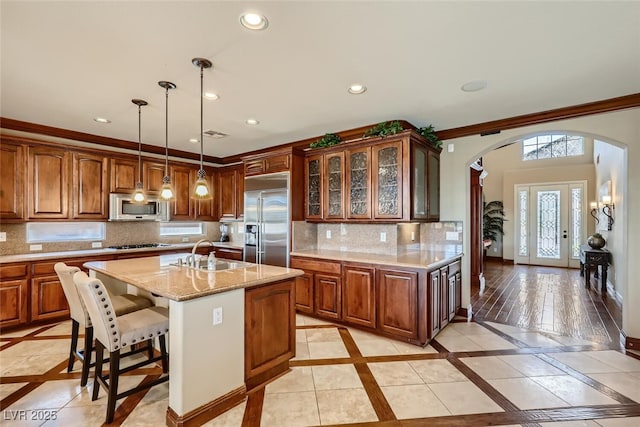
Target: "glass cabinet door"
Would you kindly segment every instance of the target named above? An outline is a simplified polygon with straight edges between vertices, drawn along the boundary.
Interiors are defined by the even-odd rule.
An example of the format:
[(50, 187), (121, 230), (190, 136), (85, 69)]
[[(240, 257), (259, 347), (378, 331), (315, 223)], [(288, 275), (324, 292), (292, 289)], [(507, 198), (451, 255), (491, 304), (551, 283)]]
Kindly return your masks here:
[(412, 219), (427, 219), (427, 154), (428, 150), (425, 148), (416, 144), (413, 144), (412, 149), (412, 165), (411, 169), (412, 177), (412, 209)]
[(439, 192), (439, 154), (429, 150), (428, 155), (428, 219), (433, 220), (439, 220)]
[(349, 150), (346, 151), (346, 178), (347, 188), (346, 192), (347, 200), (347, 217), (350, 219), (371, 219), (371, 147), (364, 147), (364, 148)]
[(403, 191), (402, 184), (402, 140), (390, 143), (377, 145), (372, 147), (373, 183), (374, 194), (372, 203), (374, 211), (374, 217), (377, 219), (396, 218), (402, 218), (402, 195)]
[(340, 153), (326, 154), (324, 163), (325, 173), (324, 185), (325, 189), (325, 205), (324, 218), (329, 219), (333, 218), (338, 219), (344, 218), (344, 152), (338, 152)]
[(323, 195), (322, 189), (323, 181), (322, 177), (323, 163), (323, 155), (311, 156), (305, 159), (305, 178), (306, 182), (305, 205), (306, 206), (305, 215), (305, 219), (322, 219), (323, 215), (322, 203)]

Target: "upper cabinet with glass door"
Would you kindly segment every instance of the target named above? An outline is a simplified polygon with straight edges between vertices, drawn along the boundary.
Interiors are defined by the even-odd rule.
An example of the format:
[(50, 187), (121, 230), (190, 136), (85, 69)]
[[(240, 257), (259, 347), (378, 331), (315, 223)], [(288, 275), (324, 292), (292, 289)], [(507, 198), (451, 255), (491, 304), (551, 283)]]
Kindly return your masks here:
[(405, 131), (392, 136), (368, 138), (332, 147), (307, 151), (305, 162), (305, 189), (306, 193), (305, 220), (312, 221), (371, 222), (435, 221), (439, 220), (439, 149), (430, 144), (413, 131)]

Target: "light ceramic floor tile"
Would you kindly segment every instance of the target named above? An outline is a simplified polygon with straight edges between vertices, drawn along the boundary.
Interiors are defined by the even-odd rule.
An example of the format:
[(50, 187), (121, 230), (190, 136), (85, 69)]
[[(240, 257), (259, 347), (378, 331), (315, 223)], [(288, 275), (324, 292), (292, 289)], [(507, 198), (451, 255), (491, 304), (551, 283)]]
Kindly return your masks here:
[(434, 339), (448, 350), (448, 351), (453, 352), (479, 351), (483, 350), (481, 346), (468, 338), (470, 337), (463, 336), (458, 334), (458, 336), (440, 336), (443, 334), (438, 334)]
[(469, 381), (460, 382), (429, 384), (430, 388), (439, 399), (453, 415), (480, 413), (503, 412), (503, 409), (477, 387)]
[(452, 415), (426, 384), (415, 385), (386, 386), (380, 387), (394, 413), (398, 419), (403, 419), (427, 417)]
[(61, 362), (68, 359), (61, 357), (53, 357), (50, 355), (34, 355), (22, 357), (5, 357), (0, 354), (0, 376), (5, 377), (10, 376), (33, 375), (38, 375), (43, 374), (53, 368)]
[(410, 361), (409, 364), (417, 373), (426, 384), (439, 383), (458, 382), (467, 381), (467, 378), (456, 368), (449, 362), (443, 359), (439, 359), (435, 360), (430, 360)]
[(559, 335), (555, 335), (548, 337), (560, 343), (565, 346), (586, 345), (593, 345), (594, 342), (579, 338), (575, 337)]
[(379, 339), (377, 340), (360, 341), (356, 343), (358, 348), (363, 356), (367, 357), (370, 356), (374, 356), (395, 355), (400, 354), (396, 346), (389, 340), (385, 340)]
[(578, 352), (567, 352), (563, 353), (550, 353), (549, 356), (557, 360), (582, 373), (588, 374), (593, 373), (597, 373), (620, 372), (617, 368), (606, 363), (600, 361), (584, 353)]
[(504, 356), (498, 356), (498, 358), (519, 371), (525, 376), (529, 377), (538, 376), (558, 375), (562, 375), (565, 373), (550, 364), (540, 359), (534, 355), (506, 355)]
[(568, 375), (550, 376), (533, 377), (531, 379), (551, 392), (563, 400), (575, 406), (588, 405), (613, 405), (619, 403), (589, 386)]
[(598, 424), (596, 422), (589, 420), (580, 420), (576, 421), (553, 422), (545, 423), (540, 423), (540, 426), (547, 427), (598, 427)]
[(412, 344), (401, 342), (393, 342), (394, 347), (398, 350), (399, 354), (417, 354), (438, 353), (431, 345), (427, 345), (424, 347), (417, 346)]
[(42, 355), (58, 356), (62, 356), (59, 361), (64, 360), (69, 353), (70, 345), (70, 341), (67, 339), (45, 339), (47, 340), (24, 341), (1, 351), (0, 356), (1, 358), (20, 357), (35, 355), (35, 356)]
[(479, 324), (474, 322), (462, 322), (460, 323), (452, 323), (448, 324), (444, 330), (451, 329), (465, 336), (490, 335), (495, 335), (493, 332)]
[[(62, 335), (66, 335), (70, 336), (72, 331), (72, 324), (71, 319), (60, 323), (53, 327), (41, 333), (37, 334), (37, 336), (47, 336)], [(83, 334), (84, 332), (83, 328), (80, 328), (80, 334)]]
[(43, 326), (39, 326), (31, 328), (16, 330), (7, 332), (3, 331), (0, 335), (0, 337), (5, 338), (23, 337), (41, 328)]
[(482, 378), (487, 379), (512, 378), (520, 377), (524, 376), (517, 370), (495, 356), (490, 356), (486, 357), (469, 357), (460, 359), (475, 372), (479, 374)]
[(265, 393), (299, 392), (306, 391), (314, 391), (314, 382), (311, 367), (293, 367), (291, 370), (266, 386)]
[[(93, 387), (93, 382), (90, 378), (88, 385), (80, 389), (80, 391), (65, 407), (88, 406), (95, 406), (106, 405), (107, 401), (105, 389), (101, 389), (97, 400), (93, 401), (91, 400)], [(144, 379), (144, 375), (124, 375), (119, 377), (119, 382), (118, 389), (120, 392), (137, 386)], [(79, 380), (75, 380), (77, 383), (79, 388)], [(120, 400), (117, 405), (122, 402)]]
[(364, 331), (354, 328), (347, 328), (349, 332), (353, 339), (357, 342), (361, 341), (376, 340), (380, 340), (381, 338), (380, 336), (375, 334)]
[(64, 407), (57, 411), (55, 420), (50, 420), (41, 425), (45, 427), (58, 427), (79, 426), (80, 424), (84, 426), (100, 426), (105, 422), (106, 414), (106, 400), (104, 405), (94, 406), (70, 407)]
[(339, 332), (337, 328), (321, 328), (319, 329), (309, 329), (305, 330), (306, 334), (306, 339), (308, 343), (319, 342), (343, 342)]
[(305, 343), (307, 342), (306, 331), (303, 329), (297, 329), (296, 332), (296, 343), (300, 342)]
[(321, 424), (336, 424), (366, 422), (377, 421), (378, 419), (369, 399), (364, 389), (346, 389), (342, 390), (325, 390), (316, 392)]
[(79, 379), (69, 380), (47, 381), (22, 398), (17, 401), (7, 409), (21, 409), (35, 410), (40, 409), (59, 409), (66, 405), (80, 393), (81, 389)]
[(323, 325), (332, 324), (332, 322), (325, 320), (312, 317), (308, 316), (298, 315), (297, 319), (300, 318), (302, 322), (303, 323), (298, 323), (298, 320), (297, 323), (299, 325), (308, 325), (306, 326), (315, 325)]
[(295, 357), (290, 360), (306, 360), (310, 358), (309, 349), (309, 347), (307, 343), (296, 342), (296, 353)]
[(421, 384), (425, 383), (408, 362), (402, 362), (393, 362), (369, 363), (368, 366), (375, 378), (377, 383), (382, 387), (387, 386)]
[(477, 344), (484, 350), (494, 350), (511, 349), (515, 349), (519, 347), (502, 338), (496, 335), (492, 334), (479, 334), (477, 335), (468, 335), (467, 338), (473, 342)]
[[(146, 393), (143, 399), (144, 401), (148, 402), (164, 400), (168, 400), (169, 396), (169, 383), (165, 382), (154, 386), (149, 389)], [(125, 386), (121, 387), (119, 384), (119, 389), (126, 390)]]
[(349, 365), (336, 365), (316, 366), (312, 367), (313, 376), (313, 380), (316, 390), (330, 390), (345, 389), (362, 388), (363, 386), (359, 378), (357, 371), (353, 365), (347, 364)]
[(621, 418), (599, 419), (594, 422), (603, 427), (635, 427), (640, 426), (640, 417), (630, 417), (626, 418)]
[(512, 378), (510, 379), (503, 379), (489, 380), (488, 382), (502, 394), (519, 408), (524, 410), (529, 409), (549, 408), (571, 406), (567, 403), (531, 379), (529, 378)]
[(503, 324), (492, 322), (486, 322), (484, 323), (496, 329), (508, 334), (527, 332), (529, 332), (529, 330), (510, 325)]
[(268, 427), (276, 426), (289, 427), (316, 425), (320, 424), (315, 392), (300, 392), (298, 393), (281, 393), (265, 394), (261, 422), (261, 426)]
[(526, 333), (516, 333), (508, 334), (512, 337), (524, 343), (529, 347), (557, 347), (565, 345), (541, 334), (533, 332), (528, 332)]
[(588, 376), (605, 385), (639, 403), (640, 403), (640, 373), (594, 373), (592, 374), (588, 374)]
[(631, 357), (614, 350), (608, 350), (604, 351), (592, 351), (582, 352), (586, 355), (614, 367), (621, 372), (640, 372), (640, 360)]
[(143, 399), (134, 409), (124, 421), (121, 425), (124, 427), (153, 427), (166, 425), (166, 413), (168, 405), (168, 400), (152, 401), (146, 401)]
[(342, 341), (338, 342), (308, 342), (309, 356), (310, 359), (337, 358), (342, 358), (349, 357), (349, 355)]
[(246, 407), (246, 399), (245, 401), (222, 414), (210, 421), (202, 425), (202, 427), (237, 427), (242, 425), (242, 421), (244, 416), (244, 412)]

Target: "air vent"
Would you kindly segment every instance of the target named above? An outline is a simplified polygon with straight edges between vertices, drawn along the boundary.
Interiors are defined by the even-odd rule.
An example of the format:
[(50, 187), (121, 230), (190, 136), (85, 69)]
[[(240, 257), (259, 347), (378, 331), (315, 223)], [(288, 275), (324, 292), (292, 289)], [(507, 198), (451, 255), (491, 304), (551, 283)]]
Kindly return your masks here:
[(218, 138), (216, 139), (222, 138), (228, 136), (227, 134), (218, 131), (212, 130), (207, 130), (203, 132), (205, 136), (207, 136), (213, 138)]

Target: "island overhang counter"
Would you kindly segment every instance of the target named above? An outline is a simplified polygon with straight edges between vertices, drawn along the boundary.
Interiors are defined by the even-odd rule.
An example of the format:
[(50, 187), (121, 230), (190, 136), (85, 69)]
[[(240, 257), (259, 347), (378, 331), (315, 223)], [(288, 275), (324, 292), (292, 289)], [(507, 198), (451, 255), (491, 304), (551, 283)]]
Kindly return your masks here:
[(155, 298), (158, 304), (168, 304), (170, 315), (169, 348), (169, 405), (167, 411), (167, 426), (200, 425), (243, 400), (247, 391), (288, 370), (290, 359), (295, 356), (295, 293), (294, 278), (304, 274), (301, 270), (249, 263), (239, 268), (214, 271), (201, 270), (177, 264), (189, 254), (174, 254), (121, 260), (88, 262), (84, 265), (114, 293), (137, 292)]

